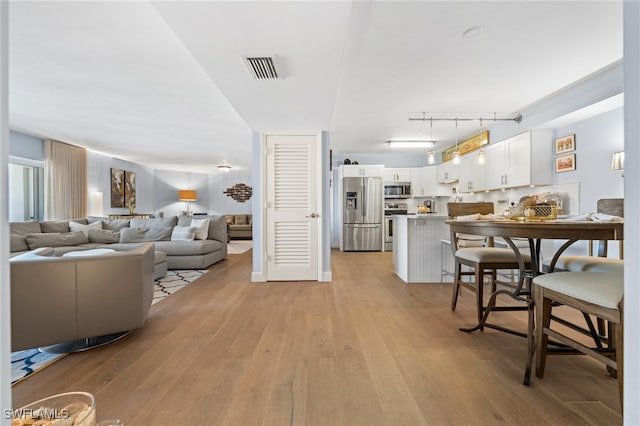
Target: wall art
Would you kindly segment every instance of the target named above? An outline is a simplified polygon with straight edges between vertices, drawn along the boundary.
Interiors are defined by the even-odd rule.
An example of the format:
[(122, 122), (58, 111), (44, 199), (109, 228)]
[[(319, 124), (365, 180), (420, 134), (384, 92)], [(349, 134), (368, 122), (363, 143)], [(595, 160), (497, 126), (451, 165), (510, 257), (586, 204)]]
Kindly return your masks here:
[(575, 151), (576, 147), (575, 146), (575, 134), (571, 134), (560, 138), (555, 139), (555, 154), (560, 154), (568, 152)]
[(571, 171), (576, 170), (576, 154), (570, 154), (569, 155), (559, 156), (555, 158), (555, 170), (557, 173)]
[(244, 202), (251, 198), (252, 194), (252, 188), (244, 183), (238, 183), (222, 192), (238, 202)]
[(120, 169), (114, 168), (110, 168), (111, 180), (111, 187), (110, 191), (111, 195), (111, 208), (121, 208), (125, 207), (124, 176), (125, 171)]

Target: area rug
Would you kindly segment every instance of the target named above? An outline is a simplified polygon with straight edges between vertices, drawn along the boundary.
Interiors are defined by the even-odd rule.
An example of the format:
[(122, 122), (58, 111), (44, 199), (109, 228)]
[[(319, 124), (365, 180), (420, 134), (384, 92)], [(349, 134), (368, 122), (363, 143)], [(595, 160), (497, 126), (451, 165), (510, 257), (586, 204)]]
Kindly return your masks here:
[(252, 240), (233, 240), (228, 243), (227, 248), (228, 254), (241, 254), (251, 249), (252, 247)]
[[(11, 355), (12, 373), (12, 385), (32, 374), (38, 370), (45, 367), (62, 358), (65, 354), (51, 354), (40, 351), (36, 348), (13, 352)], [(181, 289), (209, 271), (205, 270), (169, 270), (166, 276), (155, 281), (153, 301), (152, 299), (152, 305), (160, 301)]]

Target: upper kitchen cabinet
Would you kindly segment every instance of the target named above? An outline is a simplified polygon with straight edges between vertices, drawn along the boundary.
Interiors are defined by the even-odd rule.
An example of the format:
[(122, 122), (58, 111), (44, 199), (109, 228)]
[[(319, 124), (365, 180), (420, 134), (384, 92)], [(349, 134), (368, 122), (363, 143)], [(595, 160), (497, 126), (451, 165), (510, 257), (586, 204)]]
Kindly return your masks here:
[(486, 159), (486, 155), (476, 150), (475, 152), (461, 156), (461, 161), (459, 167), (459, 192), (466, 193), (484, 190), (486, 189), (487, 176)]
[(342, 177), (379, 177), (383, 176), (384, 166), (380, 165), (342, 165), (340, 170), (341, 170)]
[(437, 167), (437, 179), (438, 183), (450, 183), (458, 181), (459, 177), (459, 164), (453, 164), (453, 160), (439, 164)]
[(503, 141), (487, 146), (486, 151), (486, 189), (497, 189), (535, 185), (547, 185), (552, 183), (553, 174), (552, 163), (552, 132), (546, 131), (529, 131), (512, 137)]
[(440, 185), (438, 182), (438, 166), (425, 166), (420, 169), (420, 184), (411, 183), (414, 197), (447, 197), (451, 195), (451, 185)]
[(411, 168), (407, 167), (401, 168), (389, 168), (385, 167), (383, 170), (383, 182), (411, 182)]

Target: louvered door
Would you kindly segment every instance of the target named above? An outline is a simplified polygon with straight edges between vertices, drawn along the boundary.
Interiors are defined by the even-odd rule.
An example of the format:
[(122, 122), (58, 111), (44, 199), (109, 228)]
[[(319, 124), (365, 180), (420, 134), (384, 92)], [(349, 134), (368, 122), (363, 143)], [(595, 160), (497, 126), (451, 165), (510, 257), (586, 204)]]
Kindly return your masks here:
[(319, 220), (318, 191), (321, 187), (318, 172), (319, 144), (317, 135), (267, 135), (267, 159), (266, 163), (267, 185), (267, 210), (266, 214), (267, 236), (267, 281), (281, 281), (318, 280), (318, 262)]

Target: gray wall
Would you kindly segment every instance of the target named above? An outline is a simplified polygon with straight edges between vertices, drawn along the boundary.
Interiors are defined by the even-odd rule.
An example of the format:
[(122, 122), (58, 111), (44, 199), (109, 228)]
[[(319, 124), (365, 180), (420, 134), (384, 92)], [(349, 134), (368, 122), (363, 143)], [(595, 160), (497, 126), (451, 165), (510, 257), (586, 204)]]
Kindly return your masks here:
[(44, 147), (43, 140), (38, 138), (11, 131), (9, 134), (9, 155), (11, 156), (23, 158), (40, 161), (44, 161)]

